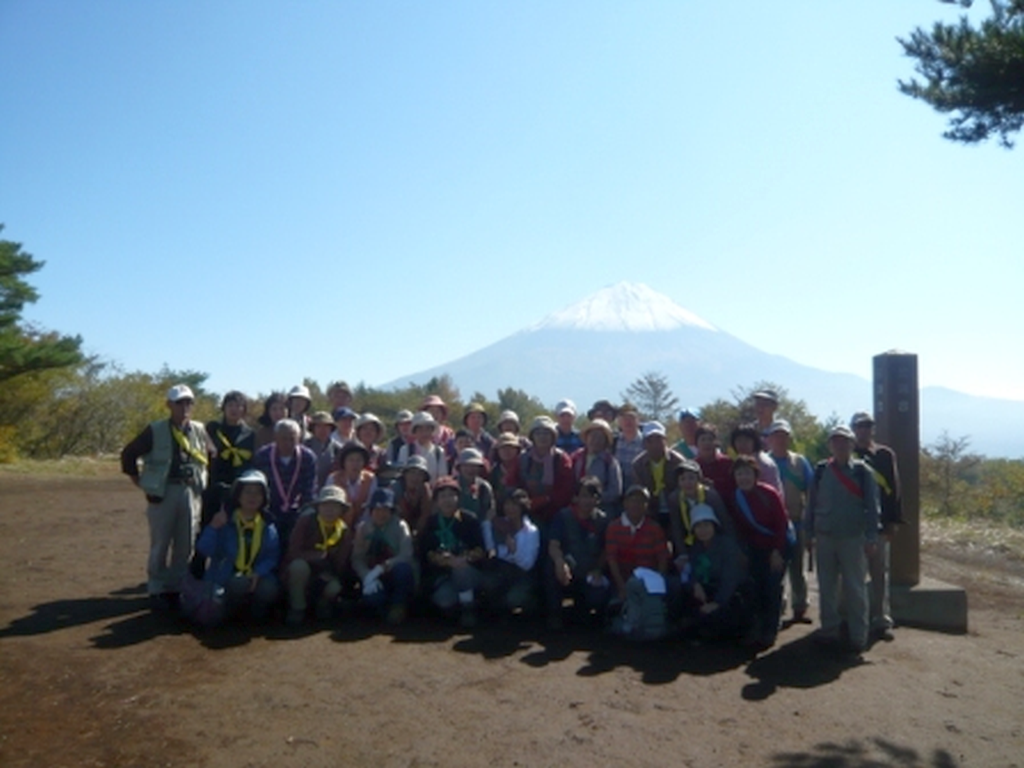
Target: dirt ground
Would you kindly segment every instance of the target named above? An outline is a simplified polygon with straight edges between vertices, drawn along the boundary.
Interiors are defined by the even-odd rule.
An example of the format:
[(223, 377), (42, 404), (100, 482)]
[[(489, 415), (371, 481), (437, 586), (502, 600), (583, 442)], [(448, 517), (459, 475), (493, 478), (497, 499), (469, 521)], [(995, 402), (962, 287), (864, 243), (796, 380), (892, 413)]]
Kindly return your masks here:
[(874, 766), (1024, 766), (1024, 564), (1009, 557), (950, 548), (925, 550), (923, 572), (968, 588), (971, 630), (963, 636), (900, 628), (893, 642), (875, 644), (859, 661), (817, 651), (808, 639), (812, 626), (784, 629), (777, 646), (755, 657), (736, 650), (664, 642), (641, 647), (581, 630), (553, 636), (537, 624), (515, 621), (469, 633), (421, 618), (393, 631), (364, 619), (292, 630), (276, 625), (257, 631), (237, 627), (198, 632), (149, 611), (143, 585), (147, 540), (143, 499), (127, 480), (108, 471), (91, 478), (27, 475), (0, 471), (0, 742), (0, 766), (250, 766), (689, 766), (753, 765), (846, 768)]

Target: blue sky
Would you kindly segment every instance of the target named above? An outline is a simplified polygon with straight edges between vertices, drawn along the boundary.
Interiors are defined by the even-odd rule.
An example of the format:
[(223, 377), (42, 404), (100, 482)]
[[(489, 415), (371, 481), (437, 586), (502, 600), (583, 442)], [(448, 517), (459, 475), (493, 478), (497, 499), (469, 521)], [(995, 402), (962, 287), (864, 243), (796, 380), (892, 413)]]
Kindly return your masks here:
[(920, 354), (920, 382), (1024, 401), (1024, 357), (1020, 351), (1022, 150), (959, 146), (941, 138), (946, 118), (897, 92), (896, 81), (914, 73), (895, 38), (961, 12), (932, 0), (826, 2), (216, 2), (1, 0), (0, 5), (0, 219), (4, 233), (48, 265), (32, 279), (43, 297), (25, 316), (45, 328), (82, 334), (89, 350), (133, 370), (155, 371), (162, 365), (210, 372), (210, 387), (265, 392), (311, 378), (378, 384), (465, 355), (613, 282), (642, 281), (754, 346), (824, 369), (870, 375), (872, 355), (895, 347)]

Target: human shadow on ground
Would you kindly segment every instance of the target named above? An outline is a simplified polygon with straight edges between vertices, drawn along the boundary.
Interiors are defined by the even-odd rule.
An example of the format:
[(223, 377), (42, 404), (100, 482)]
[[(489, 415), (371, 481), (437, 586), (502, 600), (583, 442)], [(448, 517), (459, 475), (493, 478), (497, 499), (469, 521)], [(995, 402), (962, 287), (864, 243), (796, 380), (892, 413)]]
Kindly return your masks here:
[(462, 629), (455, 622), (431, 615), (417, 614), (399, 627), (389, 627), (376, 617), (361, 616), (339, 624), (332, 633), (333, 641), (345, 643), (355, 643), (375, 636), (387, 636), (397, 643), (422, 643), (431, 644), (451, 642), (454, 651), (491, 660), (521, 655), (519, 662), (535, 668), (566, 661), (574, 654), (587, 653), (585, 662), (576, 673), (581, 676), (597, 676), (627, 665), (639, 672), (644, 682), (650, 684), (669, 684), (683, 675), (712, 675), (742, 666), (753, 656), (750, 650), (733, 645), (695, 645), (678, 638), (667, 638), (656, 642), (634, 643), (593, 627), (572, 626), (562, 631), (549, 631), (539, 619), (517, 616), (485, 616), (474, 629)]
[(760, 701), (769, 698), (781, 687), (809, 689), (834, 682), (846, 671), (867, 663), (860, 655), (836, 650), (819, 648), (814, 644), (813, 636), (808, 635), (776, 648), (752, 661), (746, 668), (746, 673), (756, 680), (743, 687), (742, 698), (751, 701)]
[(950, 753), (942, 749), (934, 749), (930, 755), (923, 755), (913, 748), (901, 746), (877, 737), (869, 740), (851, 740), (841, 744), (826, 742), (815, 744), (810, 750), (801, 752), (781, 752), (771, 755), (771, 765), (780, 768), (886, 768), (896, 765), (906, 768), (956, 768), (959, 764)]
[(33, 606), (30, 614), (13, 620), (8, 626), (0, 629), (0, 637), (18, 637), (42, 635), (92, 623), (98, 621), (136, 614), (150, 609), (150, 603), (143, 585), (115, 590), (106, 596), (58, 600)]

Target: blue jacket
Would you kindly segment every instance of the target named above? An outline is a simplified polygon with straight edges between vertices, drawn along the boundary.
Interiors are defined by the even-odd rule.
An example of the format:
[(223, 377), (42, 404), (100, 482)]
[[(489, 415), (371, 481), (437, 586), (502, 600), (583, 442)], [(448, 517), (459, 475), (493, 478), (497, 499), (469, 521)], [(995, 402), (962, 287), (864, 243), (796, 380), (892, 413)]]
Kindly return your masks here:
[[(196, 545), (197, 552), (211, 561), (205, 573), (204, 580), (225, 586), (235, 573), (235, 562), (238, 555), (238, 532), (233, 519), (217, 530), (208, 524), (202, 532)], [(253, 573), (261, 578), (273, 575), (281, 559), (281, 546), (279, 536), (275, 525), (264, 518), (266, 524), (263, 530), (260, 548), (253, 565)]]

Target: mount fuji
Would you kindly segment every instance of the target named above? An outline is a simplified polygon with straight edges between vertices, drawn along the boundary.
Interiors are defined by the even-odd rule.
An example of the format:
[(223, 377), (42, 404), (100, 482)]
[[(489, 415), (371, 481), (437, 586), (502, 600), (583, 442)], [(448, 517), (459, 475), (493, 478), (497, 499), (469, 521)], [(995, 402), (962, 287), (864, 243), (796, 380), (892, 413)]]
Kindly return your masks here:
[[(478, 391), (493, 398), (499, 388), (519, 388), (551, 405), (562, 398), (571, 397), (583, 411), (598, 399), (620, 400), (620, 393), (646, 371), (663, 373), (680, 403), (698, 406), (718, 398), (729, 398), (733, 389), (766, 379), (784, 387), (822, 420), (834, 413), (844, 420), (857, 410), (872, 410), (871, 382), (856, 375), (819, 370), (758, 349), (720, 329), (644, 284), (623, 282), (602, 289), (516, 333), (462, 358), (387, 383), (385, 388), (423, 382), (446, 373), (465, 396)], [(1024, 456), (1024, 402), (976, 397), (937, 387), (925, 387), (921, 394), (922, 445), (932, 442), (945, 429), (955, 436), (970, 434), (972, 449), (992, 455)]]

